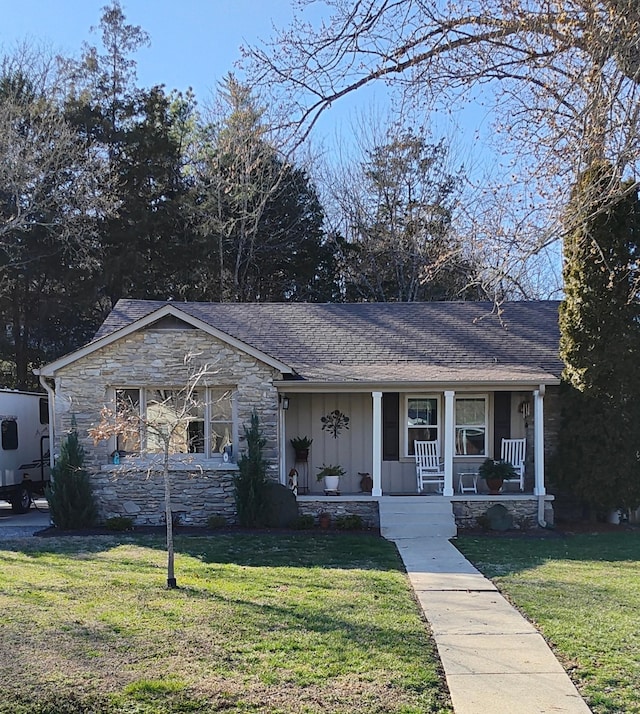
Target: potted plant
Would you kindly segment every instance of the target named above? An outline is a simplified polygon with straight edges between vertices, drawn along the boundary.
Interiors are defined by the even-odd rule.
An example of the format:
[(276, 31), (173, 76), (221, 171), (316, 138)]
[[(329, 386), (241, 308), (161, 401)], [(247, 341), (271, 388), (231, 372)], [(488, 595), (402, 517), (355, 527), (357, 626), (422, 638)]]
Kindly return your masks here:
[(289, 440), (294, 449), (295, 453), (295, 460), (298, 462), (306, 462), (308, 458), (309, 450), (313, 440), (305, 436), (303, 437), (296, 437)]
[(338, 493), (340, 475), (343, 476), (346, 472), (340, 465), (326, 465), (324, 464), (320, 467), (318, 467), (319, 471), (317, 475), (317, 480), (320, 481), (324, 480), (324, 487), (325, 493)]
[(515, 478), (517, 475), (513, 466), (510, 462), (502, 460), (495, 460), (488, 458), (480, 465), (478, 472), (479, 476), (486, 481), (490, 494), (495, 495), (499, 493), (505, 479)]

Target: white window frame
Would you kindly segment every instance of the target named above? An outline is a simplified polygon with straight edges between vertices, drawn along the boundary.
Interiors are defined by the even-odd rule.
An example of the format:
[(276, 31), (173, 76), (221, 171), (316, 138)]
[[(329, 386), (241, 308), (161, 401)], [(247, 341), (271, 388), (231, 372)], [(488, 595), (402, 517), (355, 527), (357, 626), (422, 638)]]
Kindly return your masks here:
[(441, 446), (442, 444), (441, 439), (443, 426), (442, 421), (443, 417), (442, 400), (440, 394), (430, 393), (426, 394), (414, 393), (404, 394), (402, 415), (403, 425), (403, 454), (406, 459), (414, 459), (414, 455), (410, 453), (409, 446), (411, 442), (409, 435), (412, 429), (409, 425), (409, 402), (413, 399), (422, 399), (420, 400), (432, 399), (436, 401), (436, 424), (424, 428), (436, 429), (436, 439)]
[[(238, 445), (238, 431), (236, 387), (225, 385), (197, 386), (194, 391), (203, 393), (204, 399), (204, 452), (174, 453), (170, 454), (171, 460), (184, 460), (188, 459), (190, 463), (206, 461), (222, 462), (224, 460), (223, 453), (211, 450), (212, 432), (212, 393), (221, 390), (226, 390), (230, 391), (231, 411), (231, 430), (230, 437), (232, 450), (230, 456), (230, 460), (236, 461)], [(174, 387), (166, 385), (152, 384), (143, 386), (137, 385), (118, 385), (109, 389), (109, 401), (116, 406), (116, 393), (125, 390), (138, 392), (139, 414), (141, 421), (141, 433), (144, 429), (143, 425), (147, 408), (147, 394), (149, 390), (183, 391), (185, 387)], [(139, 453), (123, 455), (127, 457), (133, 457), (141, 458), (157, 456), (156, 452), (146, 452), (145, 436), (142, 432), (140, 438), (143, 445)], [(118, 442), (118, 436), (111, 438), (110, 451), (116, 451)]]
[[(489, 454), (489, 395), (486, 393), (456, 393), (454, 403), (454, 458), (469, 459), (487, 458)], [(463, 428), (476, 429), (480, 428), (484, 429), (484, 453), (472, 454), (468, 454), (458, 453), (457, 449), (458, 443), (458, 428), (465, 429)], [(484, 423), (481, 425), (459, 424), (457, 420), (457, 402), (463, 400), (472, 400), (484, 400)]]

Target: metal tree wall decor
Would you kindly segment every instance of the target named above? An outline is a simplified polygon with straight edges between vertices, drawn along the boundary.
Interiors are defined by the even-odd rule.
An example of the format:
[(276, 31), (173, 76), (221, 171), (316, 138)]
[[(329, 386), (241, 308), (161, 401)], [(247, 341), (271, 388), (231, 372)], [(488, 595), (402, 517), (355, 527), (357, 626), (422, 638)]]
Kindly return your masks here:
[(340, 410), (336, 409), (325, 416), (321, 417), (322, 426), (322, 430), (330, 433), (333, 437), (337, 439), (342, 429), (349, 429), (349, 417), (344, 414)]

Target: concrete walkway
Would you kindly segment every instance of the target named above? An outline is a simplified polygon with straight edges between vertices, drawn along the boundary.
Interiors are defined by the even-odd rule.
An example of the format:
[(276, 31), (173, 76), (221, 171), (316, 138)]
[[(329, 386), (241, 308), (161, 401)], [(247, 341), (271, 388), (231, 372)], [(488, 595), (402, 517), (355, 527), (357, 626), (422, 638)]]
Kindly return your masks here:
[(590, 710), (540, 634), (498, 592), (493, 584), (487, 579), (444, 537), (394, 539), (404, 563), (412, 585), (431, 628), (444, 669), (452, 700), (455, 714), (590, 714)]

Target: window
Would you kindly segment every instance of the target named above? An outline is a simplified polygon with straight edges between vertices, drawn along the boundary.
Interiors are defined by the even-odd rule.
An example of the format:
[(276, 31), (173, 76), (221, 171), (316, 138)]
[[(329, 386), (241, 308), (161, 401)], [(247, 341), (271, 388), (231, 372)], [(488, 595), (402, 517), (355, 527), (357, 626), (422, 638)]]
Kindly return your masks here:
[(407, 437), (406, 448), (406, 454), (411, 456), (415, 454), (414, 441), (427, 441), (439, 439), (439, 421), (438, 398), (434, 396), (409, 396), (406, 401), (406, 433)]
[(129, 453), (162, 453), (168, 438), (170, 454), (201, 454), (208, 458), (218, 456), (233, 445), (233, 391), (228, 388), (200, 388), (187, 394), (185, 390), (157, 388), (116, 388), (116, 410), (124, 431), (117, 437), (117, 450)]
[(4, 419), (1, 424), (1, 441), (3, 450), (16, 450), (18, 447), (18, 434), (17, 421), (13, 419)]
[(487, 398), (483, 396), (456, 397), (455, 404), (455, 453), (459, 456), (486, 456), (487, 408)]
[(45, 398), (39, 398), (39, 420), (41, 425), (49, 424), (48, 400)]

